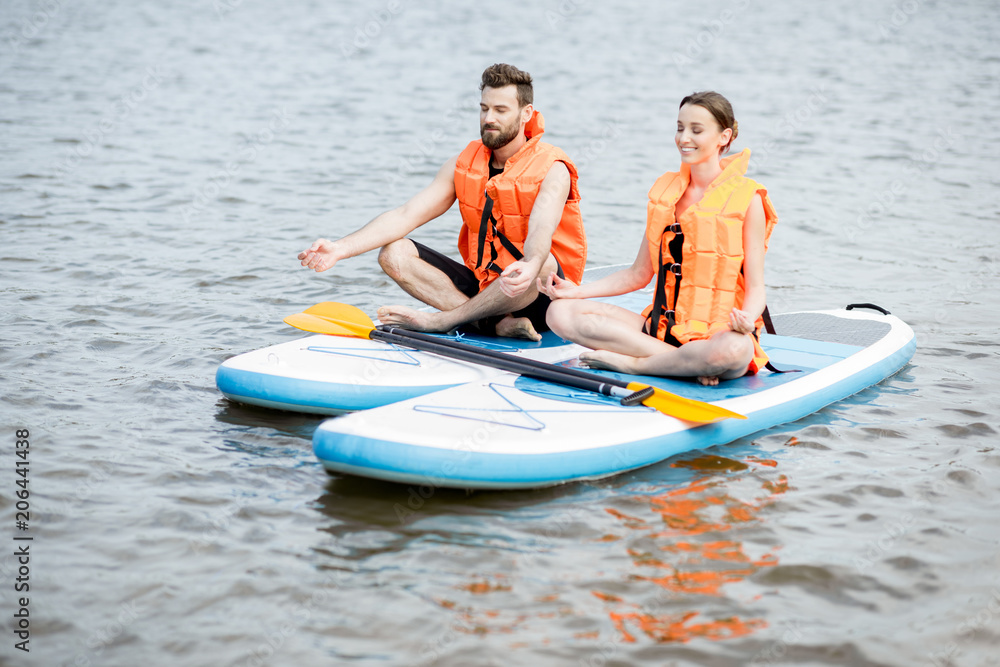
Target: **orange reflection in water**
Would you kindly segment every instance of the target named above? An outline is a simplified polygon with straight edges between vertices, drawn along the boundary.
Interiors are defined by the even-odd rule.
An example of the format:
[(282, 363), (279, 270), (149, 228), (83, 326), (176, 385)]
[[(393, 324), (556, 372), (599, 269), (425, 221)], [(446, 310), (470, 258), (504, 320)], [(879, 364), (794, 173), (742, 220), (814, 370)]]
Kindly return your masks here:
[[(606, 543), (609, 550), (623, 548), (633, 564), (624, 581), (654, 584), (659, 594), (650, 603), (649, 586), (641, 586), (641, 603), (629, 600), (635, 593), (621, 592), (622, 575), (605, 579), (616, 592), (590, 591), (604, 608), (622, 643), (637, 642), (643, 636), (656, 643), (683, 643), (695, 639), (723, 640), (746, 636), (768, 625), (762, 618), (743, 618), (729, 614), (710, 615), (701, 603), (700, 596), (723, 598), (725, 586), (739, 582), (764, 568), (777, 565), (776, 548), (753, 558), (733, 534), (733, 529), (745, 528), (760, 520), (759, 512), (788, 490), (788, 479), (773, 472), (778, 462), (750, 456), (739, 461), (717, 456), (706, 456), (674, 463), (672, 467), (694, 470), (694, 478), (682, 486), (653, 495), (633, 495), (621, 498), (635, 507), (626, 512), (616, 508), (604, 509), (620, 527), (593, 539), (595, 543)], [(455, 615), (443, 636), (497, 634), (515, 637), (536, 631), (539, 623), (580, 616), (582, 611), (555, 592), (534, 598), (544, 611), (525, 609), (507, 604), (516, 580), (504, 574), (478, 573), (455, 587), (463, 601), (437, 597), (432, 601)], [(584, 642), (599, 640), (600, 630), (584, 630), (573, 634), (574, 639)], [(530, 642), (512, 641), (512, 649), (551, 642), (550, 638), (533, 638)], [(431, 637), (428, 650), (435, 649), (437, 638)], [(770, 479), (754, 474), (758, 469)]]
[[(740, 541), (725, 538), (725, 532), (758, 521), (759, 512), (789, 488), (784, 474), (775, 481), (758, 478), (752, 474), (738, 477), (723, 477), (712, 474), (719, 471), (742, 472), (756, 467), (775, 468), (776, 461), (749, 457), (740, 462), (713, 455), (672, 464), (697, 471), (697, 476), (685, 486), (653, 496), (633, 496), (633, 500), (647, 504), (651, 516), (647, 520), (610, 507), (606, 511), (620, 521), (622, 528), (633, 532), (622, 537), (627, 543), (649, 545), (644, 548), (628, 547), (627, 551), (638, 571), (629, 579), (653, 583), (662, 589), (657, 606), (674, 606), (686, 597), (695, 595), (722, 596), (722, 586), (740, 581), (762, 569), (778, 564), (776, 549), (755, 558), (748, 555)], [(711, 619), (702, 618), (697, 611), (666, 613), (594, 590), (594, 595), (610, 606), (609, 617), (625, 642), (636, 642), (634, 629), (657, 642), (686, 642), (694, 638), (718, 640), (745, 636), (767, 625), (763, 619), (744, 619), (734, 616)], [(733, 488), (748, 480), (754, 481), (753, 498), (746, 500), (735, 497)]]
[[(556, 613), (513, 613), (499, 608), (495, 609), (488, 606), (488, 601), (494, 596), (502, 597), (512, 591), (512, 584), (506, 575), (474, 575), (471, 581), (457, 585), (456, 589), (476, 597), (483, 597), (483, 604), (461, 604), (451, 599), (434, 599), (436, 603), (443, 608), (452, 611), (456, 614), (449, 628), (449, 632), (484, 636), (488, 634), (512, 634), (524, 628), (526, 624), (536, 619), (555, 617)], [(546, 596), (536, 599), (540, 602), (549, 602), (554, 600), (557, 596)]]
[(636, 626), (645, 634), (658, 643), (685, 642), (698, 637), (713, 640), (729, 639), (747, 635), (758, 629), (766, 626), (766, 622), (760, 619), (744, 621), (736, 617), (711, 621), (703, 623), (689, 622), (697, 616), (698, 612), (689, 612), (679, 615), (657, 615), (640, 613), (629, 613), (625, 614), (610, 612), (610, 618), (621, 634), (624, 642), (631, 643), (637, 640), (626, 628), (626, 623)]

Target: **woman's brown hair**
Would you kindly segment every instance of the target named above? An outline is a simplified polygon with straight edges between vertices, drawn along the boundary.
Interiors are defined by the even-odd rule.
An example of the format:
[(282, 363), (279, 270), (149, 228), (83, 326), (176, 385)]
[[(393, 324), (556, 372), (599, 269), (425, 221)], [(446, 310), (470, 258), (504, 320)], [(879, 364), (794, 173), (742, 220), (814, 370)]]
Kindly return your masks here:
[(680, 104), (679, 108), (687, 104), (691, 104), (705, 108), (713, 115), (721, 130), (732, 129), (732, 135), (729, 142), (720, 151), (724, 153), (728, 151), (733, 141), (738, 137), (738, 125), (730, 102), (722, 95), (713, 91), (703, 91), (694, 93), (683, 98)]

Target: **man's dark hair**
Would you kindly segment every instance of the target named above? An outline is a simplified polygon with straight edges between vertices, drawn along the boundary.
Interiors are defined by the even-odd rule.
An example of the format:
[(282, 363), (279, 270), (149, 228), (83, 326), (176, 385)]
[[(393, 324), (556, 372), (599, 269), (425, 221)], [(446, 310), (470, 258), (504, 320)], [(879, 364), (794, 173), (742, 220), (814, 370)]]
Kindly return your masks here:
[(509, 64), (497, 63), (483, 71), (480, 91), (487, 87), (496, 88), (502, 88), (514, 84), (517, 88), (517, 96), (519, 107), (522, 108), (533, 103), (533, 91), (531, 75)]

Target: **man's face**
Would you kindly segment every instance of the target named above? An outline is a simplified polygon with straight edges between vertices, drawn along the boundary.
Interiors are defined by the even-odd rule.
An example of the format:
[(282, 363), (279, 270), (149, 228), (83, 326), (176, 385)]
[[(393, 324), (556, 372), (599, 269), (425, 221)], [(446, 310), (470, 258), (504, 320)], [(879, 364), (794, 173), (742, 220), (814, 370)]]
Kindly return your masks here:
[(531, 109), (530, 104), (521, 109), (518, 105), (516, 86), (512, 85), (501, 88), (485, 87), (482, 92), (480, 116), (481, 137), (484, 144), (488, 149), (495, 150), (501, 148), (509, 143), (519, 135), (522, 123), (530, 117)]

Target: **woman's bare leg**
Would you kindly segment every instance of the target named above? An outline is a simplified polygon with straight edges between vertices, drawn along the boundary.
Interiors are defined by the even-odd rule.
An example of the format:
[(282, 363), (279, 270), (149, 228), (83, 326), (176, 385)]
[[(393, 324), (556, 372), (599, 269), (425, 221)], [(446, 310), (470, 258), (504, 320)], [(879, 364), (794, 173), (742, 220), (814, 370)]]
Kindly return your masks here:
[(648, 356), (672, 347), (642, 332), (643, 316), (620, 307), (590, 299), (557, 299), (550, 304), (546, 316), (546, 322), (557, 335), (572, 342), (594, 349), (607, 350), (631, 356)]
[(730, 379), (744, 375), (753, 355), (753, 344), (749, 336), (731, 331), (719, 332), (710, 339), (693, 341), (679, 347), (674, 347), (642, 332), (644, 319), (641, 315), (616, 306), (591, 300), (566, 299), (553, 302), (549, 307), (547, 322), (557, 335), (594, 350), (581, 354), (580, 361), (591, 367), (628, 373), (667, 376), (696, 377), (704, 384), (718, 384), (719, 379)]
[(695, 377), (704, 385), (717, 385), (720, 379), (732, 379), (744, 375), (753, 356), (753, 344), (748, 335), (723, 330), (709, 339), (692, 341), (677, 348), (664, 344), (668, 349), (649, 356), (637, 357), (601, 350), (585, 353), (580, 356), (581, 361), (592, 368), (600, 368), (635, 374), (664, 376)]

